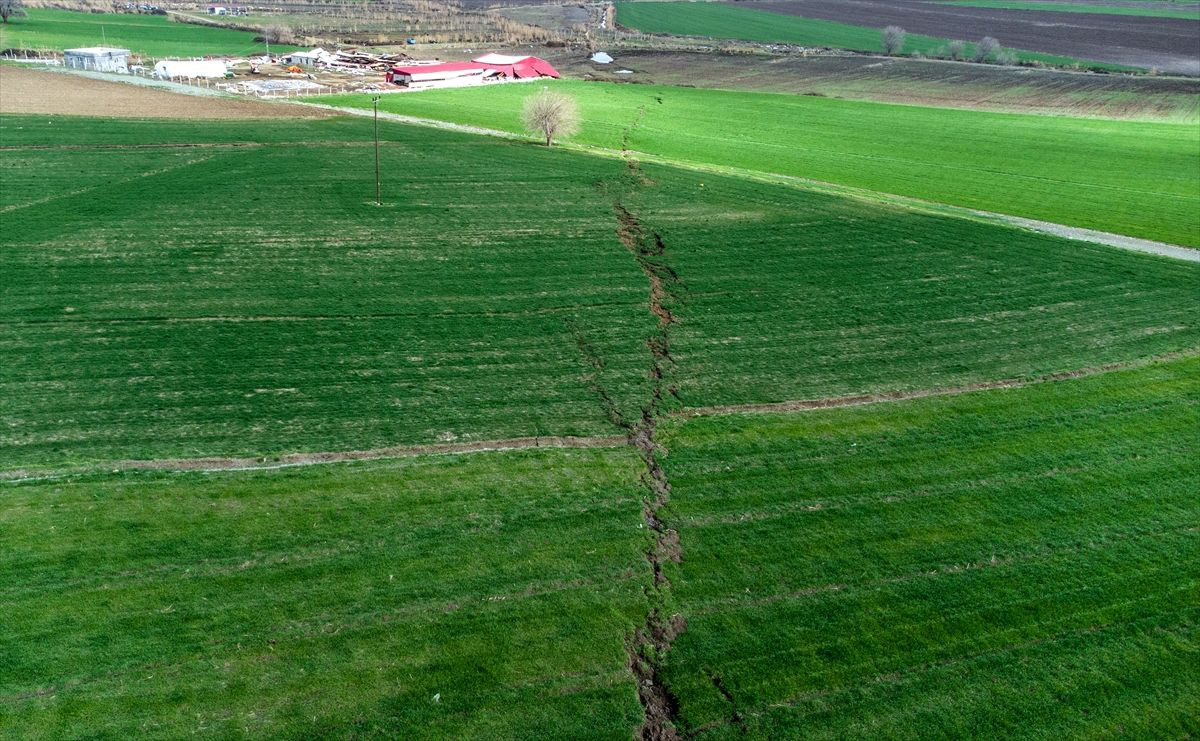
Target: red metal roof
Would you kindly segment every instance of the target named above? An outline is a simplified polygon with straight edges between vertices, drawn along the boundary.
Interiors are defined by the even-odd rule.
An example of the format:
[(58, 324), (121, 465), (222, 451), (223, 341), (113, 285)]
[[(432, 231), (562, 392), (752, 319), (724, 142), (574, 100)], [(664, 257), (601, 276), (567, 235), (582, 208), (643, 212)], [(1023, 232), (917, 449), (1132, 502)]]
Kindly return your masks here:
[(505, 65), (476, 62), (448, 62), (430, 65), (394, 66), (390, 71), (391, 76), (435, 73), (440, 72), (456, 72), (474, 69), (497, 71), (511, 78), (530, 78), (542, 76), (558, 78), (560, 73), (548, 62), (536, 57), (527, 57), (513, 64)]

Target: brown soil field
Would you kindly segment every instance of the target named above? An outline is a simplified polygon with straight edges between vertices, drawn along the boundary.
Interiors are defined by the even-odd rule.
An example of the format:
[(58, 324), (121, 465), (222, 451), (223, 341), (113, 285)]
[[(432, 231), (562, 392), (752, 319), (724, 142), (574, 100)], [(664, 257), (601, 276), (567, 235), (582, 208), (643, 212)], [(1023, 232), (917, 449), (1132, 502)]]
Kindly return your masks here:
[(751, 0), (738, 5), (779, 13), (880, 28), (897, 24), (912, 33), (971, 41), (987, 36), (995, 37), (1006, 47), (1134, 66), (1155, 67), (1167, 72), (1200, 75), (1200, 21), (1173, 18), (962, 7), (918, 0)]
[(49, 72), (0, 64), (0, 113), (9, 114), (25, 113), (83, 115), (134, 118), (205, 118), (210, 119), (308, 117), (327, 117), (329, 112), (314, 108), (211, 96), (193, 96), (140, 85), (104, 81), (60, 72)]
[[(547, 55), (560, 71), (573, 77), (621, 82), (649, 83), (816, 95), (861, 100), (1042, 114), (1200, 122), (1200, 80), (1194, 78), (1109, 75), (872, 56), (779, 56), (671, 51), (613, 51), (615, 63), (601, 66), (585, 61), (578, 52)], [(615, 74), (620, 69), (634, 70), (632, 75)]]

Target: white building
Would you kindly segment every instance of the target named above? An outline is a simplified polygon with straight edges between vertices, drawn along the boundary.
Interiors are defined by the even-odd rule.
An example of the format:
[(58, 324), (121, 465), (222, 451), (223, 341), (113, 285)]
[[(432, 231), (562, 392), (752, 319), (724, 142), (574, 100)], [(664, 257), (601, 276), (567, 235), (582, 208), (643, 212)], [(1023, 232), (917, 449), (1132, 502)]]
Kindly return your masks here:
[(228, 71), (228, 65), (222, 60), (164, 60), (156, 63), (154, 69), (154, 75), (159, 78), (224, 78)]
[(295, 65), (303, 67), (313, 67), (319, 64), (329, 64), (335, 60), (335, 56), (322, 48), (318, 47), (309, 51), (298, 51), (292, 52), (282, 57), (282, 63), (290, 65)]
[(112, 72), (127, 73), (130, 51), (126, 49), (103, 47), (89, 47), (85, 48), (68, 49), (64, 51), (64, 63), (66, 67), (71, 68)]

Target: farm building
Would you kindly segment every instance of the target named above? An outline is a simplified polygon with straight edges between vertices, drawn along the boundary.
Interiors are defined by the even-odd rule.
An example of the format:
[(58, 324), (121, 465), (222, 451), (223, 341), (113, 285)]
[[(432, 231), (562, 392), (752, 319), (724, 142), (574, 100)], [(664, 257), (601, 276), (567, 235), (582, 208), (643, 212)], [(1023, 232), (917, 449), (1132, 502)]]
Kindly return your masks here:
[(428, 87), (469, 85), (492, 81), (527, 79), (543, 77), (558, 78), (559, 74), (550, 63), (536, 57), (523, 57), (488, 54), (467, 62), (451, 62), (428, 64), (416, 64), (392, 67), (386, 75), (388, 81), (399, 85)]
[(226, 62), (218, 60), (164, 60), (156, 63), (154, 69), (154, 76), (161, 78), (224, 78), (228, 73), (228, 67)]
[(281, 58), (283, 63), (289, 65), (295, 65), (303, 67), (312, 67), (321, 64), (328, 64), (334, 61), (336, 56), (319, 47), (308, 51), (296, 51), (288, 54)]
[(64, 50), (64, 66), (71, 68), (124, 73), (128, 72), (128, 59), (130, 55), (130, 51), (126, 49), (103, 47), (88, 47)]

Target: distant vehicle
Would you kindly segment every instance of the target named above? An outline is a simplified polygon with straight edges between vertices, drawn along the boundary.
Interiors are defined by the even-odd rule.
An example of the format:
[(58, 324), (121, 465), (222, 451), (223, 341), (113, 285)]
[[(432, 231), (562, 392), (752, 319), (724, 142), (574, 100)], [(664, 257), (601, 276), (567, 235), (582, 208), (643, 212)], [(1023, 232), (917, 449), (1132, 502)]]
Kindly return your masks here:
[(418, 41), (414, 38), (408, 38), (405, 43), (409, 45), (415, 45)]

